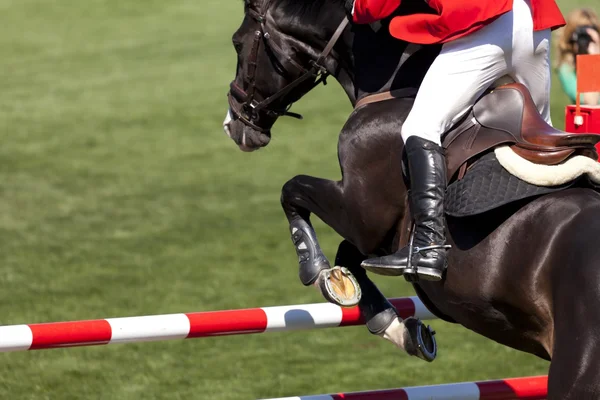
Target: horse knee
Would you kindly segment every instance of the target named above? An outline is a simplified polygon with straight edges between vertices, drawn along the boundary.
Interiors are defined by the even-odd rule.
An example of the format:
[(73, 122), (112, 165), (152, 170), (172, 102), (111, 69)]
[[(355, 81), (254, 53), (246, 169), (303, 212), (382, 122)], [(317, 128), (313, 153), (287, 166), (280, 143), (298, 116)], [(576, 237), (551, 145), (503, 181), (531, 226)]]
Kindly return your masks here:
[(302, 185), (299, 181), (305, 177), (302, 175), (297, 175), (286, 182), (282, 187), (280, 201), (283, 209), (287, 217), (290, 222), (294, 219), (299, 217), (307, 220), (309, 216), (310, 212), (304, 208), (304, 204), (300, 204), (302, 199), (301, 192)]
[(281, 190), (281, 204), (284, 205), (289, 202), (290, 199), (297, 190), (297, 186), (296, 179), (299, 177), (297, 176), (287, 181), (283, 186)]

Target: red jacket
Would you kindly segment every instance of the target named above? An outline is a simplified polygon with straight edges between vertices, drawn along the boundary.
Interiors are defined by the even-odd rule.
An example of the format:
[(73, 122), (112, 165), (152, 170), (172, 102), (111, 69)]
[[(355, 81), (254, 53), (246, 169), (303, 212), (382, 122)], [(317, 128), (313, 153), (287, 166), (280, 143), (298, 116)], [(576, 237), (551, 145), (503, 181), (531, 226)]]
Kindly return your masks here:
[[(511, 10), (513, 5), (513, 0), (426, 0), (430, 7), (435, 10), (435, 14), (416, 14), (394, 17), (390, 24), (390, 33), (396, 38), (413, 43), (424, 44), (442, 43), (454, 40), (476, 31), (503, 14)], [(354, 23), (371, 23), (389, 16), (396, 10), (402, 0), (355, 0), (354, 7)], [(530, 0), (534, 26), (534, 30), (554, 29), (565, 25), (565, 21), (559, 8), (554, 0)]]

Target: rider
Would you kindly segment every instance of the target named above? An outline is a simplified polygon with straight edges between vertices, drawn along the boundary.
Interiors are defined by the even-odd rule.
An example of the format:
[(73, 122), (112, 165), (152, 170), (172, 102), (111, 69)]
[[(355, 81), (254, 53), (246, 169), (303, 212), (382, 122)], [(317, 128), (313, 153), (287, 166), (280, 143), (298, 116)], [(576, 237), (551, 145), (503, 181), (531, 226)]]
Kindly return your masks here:
[[(446, 186), (446, 165), (440, 137), (468, 111), (479, 97), (499, 78), (508, 75), (528, 88), (542, 117), (551, 124), (549, 102), (551, 71), (549, 58), (551, 30), (563, 26), (565, 22), (555, 0), (426, 0), (435, 13), (398, 16), (391, 20), (389, 28), (391, 35), (404, 41), (420, 44), (442, 44), (441, 51), (430, 67), (421, 85), (412, 109), (402, 127), (401, 134), (404, 141), (411, 185), (409, 196), (409, 203), (415, 225), (412, 264), (421, 280), (441, 281), (447, 262), (443, 204)], [(346, 8), (355, 23), (371, 23), (389, 16), (398, 8), (402, 0), (346, 0)], [(391, 255), (364, 261), (362, 266), (377, 273), (389, 275), (402, 275), (407, 268), (409, 249), (408, 245)]]

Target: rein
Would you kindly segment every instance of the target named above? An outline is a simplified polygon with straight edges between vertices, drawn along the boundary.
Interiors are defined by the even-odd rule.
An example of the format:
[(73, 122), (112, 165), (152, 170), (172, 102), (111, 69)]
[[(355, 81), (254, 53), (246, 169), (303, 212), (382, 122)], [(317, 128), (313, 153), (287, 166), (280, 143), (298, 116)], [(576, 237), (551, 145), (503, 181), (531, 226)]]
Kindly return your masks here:
[[(260, 24), (260, 29), (255, 31), (253, 43), (249, 58), (245, 83), (247, 91), (232, 81), (228, 95), (228, 101), (232, 114), (243, 123), (253, 129), (263, 133), (269, 132), (270, 129), (261, 128), (253, 122), (258, 118), (259, 112), (264, 112), (273, 117), (286, 116), (302, 119), (301, 115), (289, 111), (291, 104), (282, 110), (269, 107), (272, 103), (286, 95), (293, 89), (310, 79), (314, 79), (311, 85), (310, 90), (322, 83), (326, 84), (326, 78), (330, 75), (325, 66), (324, 62), (343, 33), (349, 22), (348, 18), (344, 18), (323, 50), (315, 60), (311, 62), (311, 66), (308, 70), (304, 68), (288, 56), (284, 52), (276, 43), (271, 40), (271, 35), (265, 30), (266, 16), (271, 0), (268, 0), (261, 13), (249, 8), (247, 14)], [(255, 97), (256, 93), (256, 72), (258, 56), (261, 41), (266, 48), (279, 55), (301, 72), (301, 75), (276, 93), (259, 102)], [(283, 71), (287, 73), (286, 69), (282, 67)]]

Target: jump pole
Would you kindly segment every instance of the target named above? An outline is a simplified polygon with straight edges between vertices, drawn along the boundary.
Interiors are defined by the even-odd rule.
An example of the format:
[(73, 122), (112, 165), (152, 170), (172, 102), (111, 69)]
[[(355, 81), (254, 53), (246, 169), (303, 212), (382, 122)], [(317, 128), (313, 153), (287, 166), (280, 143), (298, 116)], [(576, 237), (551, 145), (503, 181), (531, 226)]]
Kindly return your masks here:
[[(362, 325), (364, 322), (357, 307), (349, 308), (342, 308), (329, 303), (316, 303), (301, 305), (279, 306), (219, 311), (186, 313), (62, 322), (0, 326), (0, 352), (20, 351), (98, 345), (197, 338), (204, 337), (316, 329)], [(423, 320), (436, 319), (417, 297), (389, 299), (402, 317), (415, 316)]]
[(351, 393), (342, 393), (322, 395), (279, 398), (266, 400), (522, 400), (541, 400), (547, 398), (547, 376), (537, 376), (533, 377), (511, 378), (506, 379), (489, 381), (456, 383), (450, 384), (393, 389)]

